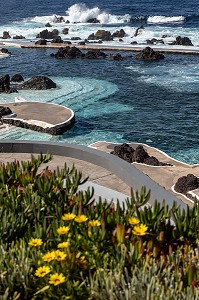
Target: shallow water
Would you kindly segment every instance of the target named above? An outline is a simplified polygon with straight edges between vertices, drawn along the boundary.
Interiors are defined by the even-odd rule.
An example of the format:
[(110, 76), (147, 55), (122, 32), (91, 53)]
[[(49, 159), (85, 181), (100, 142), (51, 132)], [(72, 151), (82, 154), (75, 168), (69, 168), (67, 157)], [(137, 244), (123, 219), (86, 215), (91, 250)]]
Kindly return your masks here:
[[(119, 143), (133, 141), (146, 143), (159, 148), (175, 158), (191, 163), (198, 163), (199, 141), (198, 123), (199, 71), (199, 56), (189, 55), (177, 55), (165, 54), (165, 60), (154, 62), (144, 62), (129, 58), (122, 61), (77, 59), (73, 60), (64, 59), (58, 60), (50, 57), (50, 53), (56, 51), (47, 49), (21, 49), (10, 47), (11, 57), (1, 59), (0, 75), (20, 73), (27, 79), (35, 75), (47, 75), (57, 83), (57, 89), (49, 91), (20, 91), (18, 95), (30, 101), (40, 101), (56, 103), (68, 106), (74, 110), (77, 122), (73, 128), (62, 136), (55, 137), (17, 128), (1, 128), (1, 139), (24, 139), (68, 142), (88, 145), (98, 140), (105, 140)], [(127, 34), (123, 44), (129, 43), (137, 27), (144, 24), (145, 30), (136, 40), (140, 43), (145, 43), (147, 38), (159, 37), (163, 34), (169, 34), (167, 41), (174, 39), (177, 35), (188, 36), (192, 39), (196, 50), (199, 43), (199, 17), (198, 6), (196, 0), (186, 1), (162, 1), (160, 6), (159, 1), (138, 1), (123, 3), (117, 0), (113, 2), (109, 1), (101, 1), (100, 5), (96, 2), (91, 3), (85, 0), (88, 9), (82, 10), (77, 7), (71, 14), (71, 18), (94, 16), (95, 12), (106, 20), (106, 24), (76, 24), (70, 25), (70, 33), (68, 37), (80, 35), (84, 39), (90, 32), (94, 32), (101, 27), (113, 31), (123, 28)], [(66, 13), (75, 2), (69, 0), (65, 5), (62, 0), (44, 2), (27, 0), (23, 1), (9, 0), (3, 3), (5, 12), (0, 21), (0, 34), (7, 29), (12, 34), (23, 34), (30, 39), (34, 39), (37, 33), (44, 29), (45, 22), (52, 21), (53, 15), (67, 15)], [(7, 103), (14, 100), (15, 94), (8, 95), (2, 94), (0, 98), (0, 103)], [(53, 24), (53, 26), (61, 29), (66, 24)], [(127, 13), (132, 19), (128, 22), (128, 18)], [(174, 22), (173, 17), (177, 18), (178, 22)]]

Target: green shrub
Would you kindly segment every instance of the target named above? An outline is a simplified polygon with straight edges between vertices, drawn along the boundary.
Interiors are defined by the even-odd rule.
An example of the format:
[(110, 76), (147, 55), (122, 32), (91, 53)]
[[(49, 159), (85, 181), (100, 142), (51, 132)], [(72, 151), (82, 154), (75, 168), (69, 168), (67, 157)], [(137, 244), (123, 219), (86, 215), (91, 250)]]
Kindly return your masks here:
[(32, 157), (30, 162), (2, 164), (0, 170), (0, 299), (6, 300), (23, 299), (90, 299), (94, 300), (117, 299), (147, 300), (170, 299), (199, 299), (199, 263), (198, 259), (199, 243), (199, 206), (196, 202), (194, 207), (182, 210), (174, 203), (171, 210), (165, 203), (157, 203), (152, 207), (146, 205), (150, 197), (150, 193), (143, 188), (140, 193), (132, 193), (131, 199), (127, 199), (126, 206), (115, 205), (100, 200), (96, 204), (92, 199), (94, 190), (81, 191), (81, 184), (85, 182), (87, 178), (83, 179), (82, 174), (73, 167), (70, 169), (65, 165), (63, 169), (52, 172), (46, 166), (42, 172), (38, 171), (51, 159), (51, 155), (41, 155), (37, 158)]

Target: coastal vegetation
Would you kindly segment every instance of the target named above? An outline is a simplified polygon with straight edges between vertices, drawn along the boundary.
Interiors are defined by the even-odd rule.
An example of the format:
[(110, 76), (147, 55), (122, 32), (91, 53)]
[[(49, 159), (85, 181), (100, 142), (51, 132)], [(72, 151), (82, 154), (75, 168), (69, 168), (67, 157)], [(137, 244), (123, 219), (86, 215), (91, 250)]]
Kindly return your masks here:
[(87, 180), (75, 167), (69, 168), (65, 165), (63, 169), (50, 170), (46, 164), (52, 159), (51, 155), (41, 155), (37, 157), (32, 156), (30, 161), (1, 164), (0, 173), (0, 283), (0, 299), (4, 300), (31, 299), (48, 299), (133, 300), (186, 299), (190, 300), (199, 299), (199, 206), (197, 201), (193, 208), (181, 209), (174, 203), (171, 209), (164, 203), (157, 203), (152, 207), (147, 204), (151, 193), (144, 188), (139, 192), (132, 192), (132, 196), (123, 205), (104, 202), (100, 198), (97, 202), (93, 200), (94, 190), (88, 189), (82, 192), (81, 185)]

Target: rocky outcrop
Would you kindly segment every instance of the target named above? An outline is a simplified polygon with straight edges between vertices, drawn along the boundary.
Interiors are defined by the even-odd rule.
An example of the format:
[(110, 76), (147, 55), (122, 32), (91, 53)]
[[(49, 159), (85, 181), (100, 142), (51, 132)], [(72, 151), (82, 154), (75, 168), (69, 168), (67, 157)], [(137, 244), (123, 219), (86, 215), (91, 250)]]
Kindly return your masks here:
[(67, 35), (69, 32), (69, 28), (65, 28), (62, 30), (62, 34)]
[(24, 80), (23, 76), (20, 74), (16, 74), (12, 76), (10, 81), (13, 82), (23, 82)]
[(50, 78), (43, 76), (34, 76), (29, 80), (23, 83), (20, 88), (26, 90), (45, 90), (53, 88), (56, 88), (56, 83), (53, 82)]
[(174, 45), (178, 45), (189, 46), (193, 46), (192, 42), (188, 37), (184, 37), (178, 36), (177, 38), (176, 36), (176, 41), (175, 41), (170, 44)]
[(134, 35), (134, 37), (138, 37), (137, 36), (142, 34), (142, 32), (144, 29), (144, 27), (142, 26), (140, 27), (138, 27), (135, 32)]
[(113, 39), (112, 35), (111, 35), (110, 31), (103, 30), (99, 30), (94, 34), (93, 32), (90, 36), (89, 34), (88, 40), (97, 40), (108, 41), (112, 41)]
[(164, 44), (164, 41), (161, 39), (151, 38), (153, 39), (147, 39), (146, 42), (148, 44), (152, 44), (150, 45), (155, 44)]
[(79, 37), (71, 37), (71, 40), (75, 41), (80, 40), (82, 39)]
[(47, 40), (45, 39), (41, 39), (37, 41), (36, 40), (35, 45), (47, 45)]
[(125, 35), (126, 34), (124, 30), (122, 29), (121, 29), (117, 31), (112, 34), (112, 37), (115, 38), (123, 38)]
[(65, 22), (64, 16), (63, 18), (62, 16), (60, 17), (55, 16), (54, 22), (57, 23), (61, 23)]
[(178, 179), (174, 187), (174, 190), (177, 192), (185, 194), (188, 192), (196, 189), (199, 188), (199, 179), (195, 176), (192, 174), (188, 174), (187, 176), (183, 176)]
[(106, 58), (107, 55), (103, 52), (99, 50), (89, 50), (88, 52), (84, 53), (79, 49), (76, 47), (69, 47), (69, 46), (64, 48), (62, 47), (58, 49), (57, 53), (54, 54), (53, 52), (51, 55), (51, 57), (60, 58), (87, 58), (91, 59), (102, 58)]
[(17, 35), (13, 36), (13, 39), (25, 39), (25, 37), (21, 35)]
[(114, 147), (114, 151), (111, 152), (111, 154), (115, 155), (121, 158), (130, 163), (134, 162), (148, 164), (146, 165), (159, 166), (172, 166), (169, 164), (161, 162), (156, 158), (152, 156), (149, 156), (149, 155), (142, 145), (138, 145), (135, 150), (128, 144), (121, 144), (123, 145), (118, 145)]
[(6, 39), (10, 39), (11, 37), (8, 31), (4, 31), (3, 33), (3, 37), (1, 38)]
[(47, 39), (52, 39), (58, 36), (59, 32), (57, 29), (52, 30), (54, 31), (49, 31), (46, 29), (42, 31), (38, 34), (37, 34), (36, 38)]
[(7, 115), (12, 114), (12, 110), (8, 107), (0, 106), (0, 118)]
[(51, 42), (52, 43), (63, 43), (63, 41), (61, 37), (59, 36), (57, 36), (53, 38)]
[(149, 47), (147, 47), (141, 51), (141, 52), (134, 57), (137, 59), (139, 59), (151, 61), (163, 59), (165, 58), (163, 54), (162, 55), (159, 51), (155, 51), (151, 48)]
[(52, 26), (49, 22), (45, 24), (45, 27), (52, 27)]
[(121, 54), (115, 54), (117, 55), (113, 55), (113, 60), (119, 61), (123, 60), (123, 58)]
[(0, 53), (11, 54), (11, 53), (8, 49), (4, 48), (0, 48)]
[(90, 59), (106, 58), (107, 55), (103, 52), (99, 50), (89, 50), (87, 53), (86, 52), (84, 57)]
[(16, 89), (11, 87), (10, 84), (10, 77), (7, 73), (6, 75), (0, 78), (0, 93), (8, 93), (17, 92), (17, 90)]
[(100, 21), (96, 18), (91, 18), (87, 20), (87, 23), (100, 23)]

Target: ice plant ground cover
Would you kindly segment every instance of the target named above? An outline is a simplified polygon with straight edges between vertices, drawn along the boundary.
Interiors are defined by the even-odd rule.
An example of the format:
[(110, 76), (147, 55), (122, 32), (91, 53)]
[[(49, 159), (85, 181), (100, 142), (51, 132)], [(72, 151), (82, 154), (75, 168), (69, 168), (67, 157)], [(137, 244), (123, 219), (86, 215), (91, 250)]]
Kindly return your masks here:
[[(51, 155), (41, 155), (37, 158), (32, 157), (31, 161), (1, 164), (0, 173), (0, 299), (6, 300), (27, 299), (61, 299), (120, 300), (189, 299), (199, 299), (199, 206), (197, 201), (192, 209), (180, 210), (174, 202), (171, 210), (167, 205), (156, 202), (153, 208), (145, 205), (151, 195), (144, 187), (141, 192), (132, 193), (131, 199), (126, 201), (126, 207), (110, 203), (90, 201), (93, 195), (93, 190), (81, 191), (78, 187), (87, 180), (74, 167), (70, 169), (66, 167), (52, 172), (43, 165), (51, 159)], [(67, 182), (63, 188), (63, 179)], [(40, 172), (42, 166), (44, 170)]]

